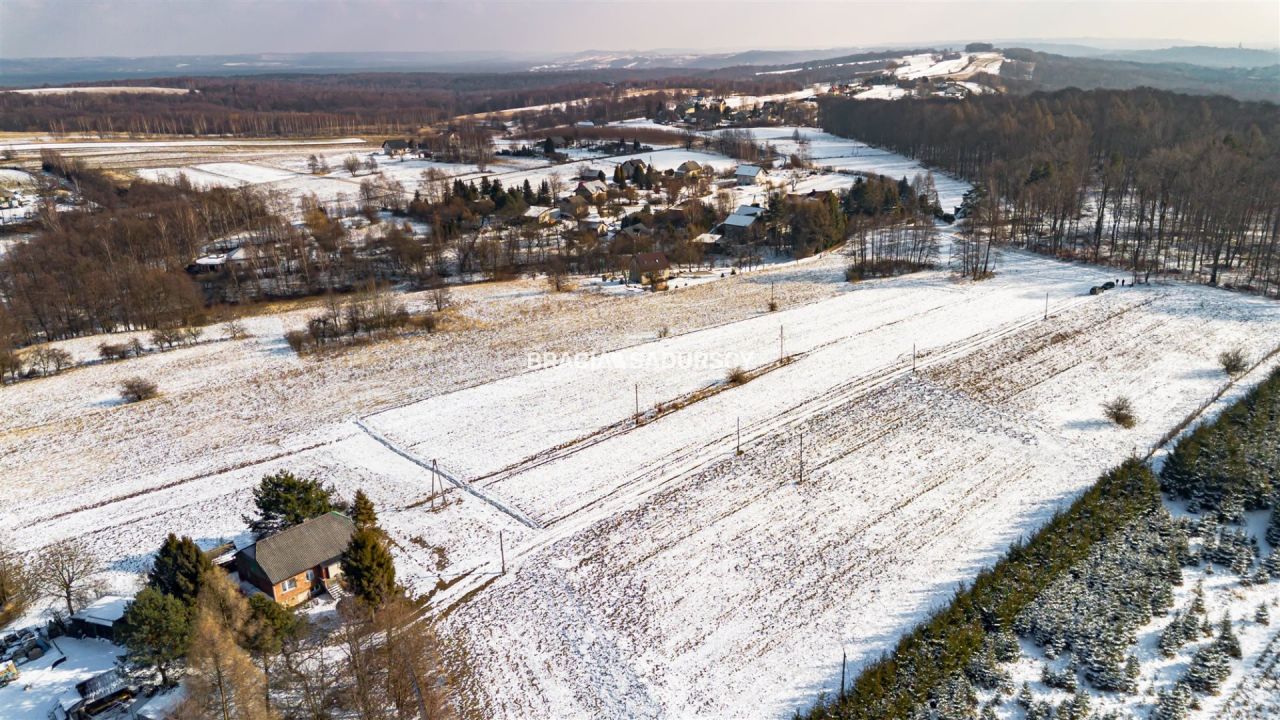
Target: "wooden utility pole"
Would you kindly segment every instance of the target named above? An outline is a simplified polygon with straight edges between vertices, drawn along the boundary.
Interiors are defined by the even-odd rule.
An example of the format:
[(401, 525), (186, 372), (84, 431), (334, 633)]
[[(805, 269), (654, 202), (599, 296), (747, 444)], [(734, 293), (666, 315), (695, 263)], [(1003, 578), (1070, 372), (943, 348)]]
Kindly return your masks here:
[(432, 510), (434, 511), (435, 507), (436, 481), (438, 477), (437, 460), (433, 458), (432, 465), (432, 472), (431, 505)]
[(912, 374), (914, 375), (916, 372), (917, 347), (915, 343), (913, 343), (912, 362)]
[(736, 454), (741, 456), (740, 435), (740, 416), (737, 419), (736, 444)]
[(640, 418), (638, 398), (638, 382), (635, 385), (635, 408), (634, 413), (635, 423), (637, 427), (640, 423)]
[(505, 575), (505, 554), (503, 538), (503, 532), (501, 529), (499, 532), (500, 558), (501, 566), (501, 573)]
[(1045, 297), (1045, 304), (1044, 319), (1046, 320), (1048, 319), (1049, 301), (1049, 293), (1046, 292)]
[(841, 682), (839, 696), (840, 700), (843, 701), (845, 697), (846, 687), (847, 653), (847, 649), (842, 648), (842, 665)]
[(784, 345), (784, 341), (783, 328), (781, 325), (779, 328), (779, 363), (785, 358)]

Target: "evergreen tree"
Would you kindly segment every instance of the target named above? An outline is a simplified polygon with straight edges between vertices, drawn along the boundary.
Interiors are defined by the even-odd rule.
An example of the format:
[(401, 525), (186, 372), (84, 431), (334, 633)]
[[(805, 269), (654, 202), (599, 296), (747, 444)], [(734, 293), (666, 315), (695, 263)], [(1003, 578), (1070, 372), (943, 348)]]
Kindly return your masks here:
[(269, 703), (272, 662), (283, 650), (286, 642), (300, 638), (305, 632), (305, 621), (289, 609), (262, 594), (255, 594), (249, 598), (249, 621), (243, 642), (244, 649), (254, 656), (262, 670), (264, 693)]
[(1254, 616), (1254, 621), (1265, 626), (1269, 625), (1269, 610), (1265, 604), (1259, 604)]
[(1229, 617), (1225, 613), (1219, 624), (1219, 628), (1218, 635), (1215, 642), (1225, 655), (1232, 658), (1239, 659), (1243, 656), (1239, 640), (1232, 628)]
[(189, 607), (193, 606), (205, 582), (206, 575), (214, 569), (212, 563), (190, 537), (184, 536), (180, 538), (170, 532), (159, 551), (148, 574), (147, 585), (175, 598)]
[(1217, 643), (1210, 643), (1197, 651), (1193, 658), (1185, 679), (1189, 687), (1196, 691), (1209, 694), (1216, 694), (1221, 683), (1229, 674), (1230, 670), (1228, 659)]
[(351, 517), (357, 529), (372, 529), (377, 527), (378, 518), (373, 503), (362, 490), (357, 490), (351, 506)]
[(1161, 633), (1158, 643), (1158, 649), (1163, 657), (1175, 657), (1179, 648), (1185, 643), (1183, 615), (1175, 614), (1173, 618)]
[(257, 518), (244, 518), (259, 536), (268, 535), (331, 511), (337, 509), (332, 496), (332, 490), (322, 485), (318, 480), (299, 478), (287, 471), (280, 471), (275, 474), (264, 476), (254, 493), (254, 501), (259, 513)]
[(1178, 683), (1169, 692), (1160, 692), (1153, 716), (1153, 720), (1185, 720), (1189, 715), (1191, 707), (1191, 694), (1183, 683)]
[(118, 638), (126, 648), (125, 663), (134, 669), (154, 669), (160, 674), (162, 685), (171, 686), (171, 673), (186, 653), (191, 637), (191, 608), (183, 602), (152, 587), (144, 587), (130, 603), (117, 626)]
[(1024, 682), (1022, 685), (1016, 698), (1016, 703), (1025, 710), (1028, 710), (1033, 706), (1034, 698), (1028, 683)]
[(371, 609), (379, 607), (396, 592), (394, 560), (383, 544), (382, 535), (374, 529), (364, 528), (355, 532), (342, 556), (341, 565), (346, 582), (352, 593)]

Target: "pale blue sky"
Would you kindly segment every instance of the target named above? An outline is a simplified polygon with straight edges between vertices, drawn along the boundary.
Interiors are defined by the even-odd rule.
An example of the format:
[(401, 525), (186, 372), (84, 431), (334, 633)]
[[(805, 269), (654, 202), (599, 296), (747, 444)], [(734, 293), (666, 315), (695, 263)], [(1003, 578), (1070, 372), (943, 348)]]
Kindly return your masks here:
[(492, 2), (439, 2), (404, 0), (0, 0), (0, 57), (121, 56), (329, 51), (475, 51), (562, 53), (586, 50), (824, 48), (978, 39), (1161, 38), (1208, 44), (1280, 46), (1280, 0), (1253, 2), (1162, 2), (1154, 0), (1111, 0), (1107, 2), (1064, 2), (1059, 0), (839, 2), (786, 2), (742, 0), (730, 2), (620, 0)]

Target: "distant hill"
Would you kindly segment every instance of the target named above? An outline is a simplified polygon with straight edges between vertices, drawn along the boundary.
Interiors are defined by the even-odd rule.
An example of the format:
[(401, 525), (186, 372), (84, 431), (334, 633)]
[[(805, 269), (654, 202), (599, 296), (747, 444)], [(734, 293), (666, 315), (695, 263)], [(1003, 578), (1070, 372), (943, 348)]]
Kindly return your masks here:
[(1001, 68), (1001, 76), (1013, 89), (1025, 91), (1062, 89), (1067, 87), (1125, 89), (1143, 86), (1190, 94), (1222, 94), (1244, 100), (1262, 100), (1280, 103), (1280, 64), (1257, 68), (1223, 68), (1180, 63), (1159, 63), (1099, 58), (1069, 57), (1019, 48), (1005, 49), (1004, 54), (1010, 61)]
[(1099, 57), (1145, 63), (1179, 63), (1218, 68), (1257, 68), (1280, 64), (1280, 49), (1264, 50), (1244, 48), (1231, 48), (1204, 46), (1187, 46), (1153, 50), (1141, 50), (1107, 53)]

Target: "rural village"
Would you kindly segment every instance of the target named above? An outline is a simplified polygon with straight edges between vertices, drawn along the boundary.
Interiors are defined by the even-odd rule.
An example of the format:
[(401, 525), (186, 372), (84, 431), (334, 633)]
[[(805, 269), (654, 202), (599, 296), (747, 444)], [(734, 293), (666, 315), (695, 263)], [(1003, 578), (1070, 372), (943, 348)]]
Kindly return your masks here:
[[(226, 132), (124, 130), (132, 102), (189, 103), (221, 90), (166, 83), (0, 90), (0, 113), (35, 120), (86, 101), (118, 129), (64, 125), (0, 132), (0, 571), (0, 719), (9, 720), (745, 717), (1097, 720), (1280, 717), (1280, 176), (1280, 126), (1274, 105), (1136, 89), (1018, 95), (1036, 64), (983, 41), (944, 49), (880, 52), (755, 71), (745, 92), (686, 84), (602, 85), (578, 98), (466, 112), (374, 131)], [(175, 112), (154, 122), (221, 122)], [(1154, 128), (1150, 112), (1183, 119)]]

